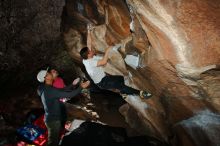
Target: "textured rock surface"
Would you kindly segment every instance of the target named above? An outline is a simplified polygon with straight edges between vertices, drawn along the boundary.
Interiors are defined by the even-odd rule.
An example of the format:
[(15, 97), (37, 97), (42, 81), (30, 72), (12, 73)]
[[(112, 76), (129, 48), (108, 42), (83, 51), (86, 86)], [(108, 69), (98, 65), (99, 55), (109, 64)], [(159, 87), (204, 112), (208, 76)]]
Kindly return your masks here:
[[(190, 119), (196, 115), (199, 116), (203, 110), (208, 109), (211, 115), (216, 113), (218, 118), (219, 111), (220, 95), (219, 71), (220, 57), (220, 19), (220, 2), (217, 0), (212, 1), (204, 0), (205, 1), (191, 0), (173, 1), (169, 0), (165, 2), (160, 0), (127, 0), (126, 2), (114, 0), (109, 1), (105, 0), (104, 1), (98, 0), (89, 2), (77, 0), (68, 0), (66, 7), (71, 3), (78, 5), (84, 5), (75, 9), (65, 9), (66, 16), (63, 22), (64, 30), (64, 38), (70, 53), (78, 63), (80, 60), (78, 53), (82, 46), (85, 46), (87, 37), (86, 26), (89, 23), (94, 23), (95, 28), (92, 32), (92, 44), (98, 53), (102, 54), (107, 46), (114, 45), (121, 42), (124, 46), (117, 52), (113, 52), (111, 56), (109, 66), (105, 69), (112, 74), (120, 74), (130, 78), (127, 83), (131, 86), (141, 89), (150, 90), (155, 96), (151, 99), (141, 102), (146, 102), (147, 107), (143, 106), (137, 107), (135, 104), (140, 101), (131, 98), (129, 103), (136, 111), (136, 116), (127, 112), (135, 113), (127, 108), (122, 108), (121, 112), (125, 115), (130, 124), (138, 129), (145, 130), (146, 134), (150, 131), (150, 134), (167, 141), (173, 142), (173, 145), (190, 145), (204, 145), (208, 144), (214, 146), (220, 143), (220, 141), (210, 142), (210, 138), (207, 131), (202, 128), (203, 126), (218, 127), (220, 120), (216, 118), (217, 125), (213, 123), (205, 124), (202, 126), (197, 126), (201, 134), (193, 132), (179, 123), (176, 129), (175, 125), (186, 119)], [(136, 70), (125, 64), (124, 59), (127, 54), (132, 54), (140, 57), (139, 65)], [(130, 119), (138, 116), (147, 128), (141, 129), (139, 120), (135, 121)], [(131, 33), (129, 27), (132, 20), (133, 20), (134, 33)], [(76, 20), (81, 23), (77, 25), (65, 20)], [(215, 130), (214, 134), (220, 136), (219, 131)], [(200, 136), (204, 137), (204, 143), (200, 143), (201, 138)], [(210, 116), (202, 116), (207, 120)], [(77, 12), (77, 16), (71, 15)]]
[[(8, 87), (10, 89), (12, 89), (14, 85), (17, 89), (19, 85), (20, 86), (29, 85), (36, 82), (36, 74), (39, 69), (48, 65), (53, 65), (62, 70), (73, 70), (73, 61), (65, 51), (60, 31), (61, 16), (65, 2), (62, 0), (55, 1), (53, 0), (42, 0), (38, 1), (28, 0), (22, 0), (18, 1), (14, 0), (2, 0), (0, 3), (0, 60), (0, 89)], [(66, 68), (69, 66), (71, 69)]]

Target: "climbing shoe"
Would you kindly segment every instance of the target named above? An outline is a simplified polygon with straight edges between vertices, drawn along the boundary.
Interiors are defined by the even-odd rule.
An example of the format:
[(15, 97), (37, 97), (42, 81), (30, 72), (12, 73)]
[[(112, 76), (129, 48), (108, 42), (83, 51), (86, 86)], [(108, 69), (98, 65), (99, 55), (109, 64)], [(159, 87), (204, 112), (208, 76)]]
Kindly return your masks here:
[(127, 98), (127, 94), (120, 94), (124, 100), (125, 99)]
[(143, 99), (147, 99), (151, 97), (152, 95), (152, 94), (146, 91), (140, 91), (140, 97)]

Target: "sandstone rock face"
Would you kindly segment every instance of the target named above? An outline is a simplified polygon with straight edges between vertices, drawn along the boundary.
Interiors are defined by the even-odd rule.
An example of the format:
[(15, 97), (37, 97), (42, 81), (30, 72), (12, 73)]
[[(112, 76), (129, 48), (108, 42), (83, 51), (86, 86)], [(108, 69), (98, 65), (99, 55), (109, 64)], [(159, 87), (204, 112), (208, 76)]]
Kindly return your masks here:
[[(109, 1), (105, 0), (95, 0), (88, 3), (87, 1), (69, 0), (66, 4), (66, 8), (71, 3), (78, 4), (77, 17), (74, 9), (65, 9), (66, 16), (63, 21), (64, 25), (64, 38), (70, 53), (76, 61), (81, 61), (78, 54), (81, 47), (86, 45), (86, 40), (87, 36), (86, 27), (87, 23), (92, 23), (95, 27), (92, 32), (92, 45), (96, 50), (98, 54), (103, 54), (106, 47), (121, 43), (123, 47), (110, 55), (109, 67), (106, 67), (106, 71), (112, 74), (119, 74), (125, 76), (129, 85), (137, 88), (151, 91), (154, 95), (152, 99), (140, 101), (146, 104), (141, 104), (139, 100), (132, 97), (127, 101), (136, 111), (136, 115), (130, 114), (128, 108), (122, 108), (120, 111), (126, 116), (127, 120), (132, 126), (142, 130), (145, 129), (146, 133), (169, 142), (174, 145), (183, 145), (201, 146), (206, 145), (217, 146), (220, 142), (216, 137), (220, 137), (220, 133), (218, 129), (220, 121), (219, 115), (220, 111), (219, 107), (220, 99), (220, 76), (219, 72), (220, 56), (220, 19), (220, 2), (217, 0), (210, 1), (206, 0), (202, 1), (196, 0), (169, 1), (155, 0), (131, 0), (121, 1), (113, 0)], [(140, 58), (137, 68), (133, 68), (126, 64), (124, 60), (128, 53)], [(135, 120), (130, 120), (138, 116), (145, 125), (142, 129), (139, 119), (135, 125)], [(70, 22), (74, 20), (80, 21), (80, 25), (74, 25)], [(192, 131), (192, 129), (198, 130), (199, 132)], [(130, 33), (130, 26), (132, 30)]]

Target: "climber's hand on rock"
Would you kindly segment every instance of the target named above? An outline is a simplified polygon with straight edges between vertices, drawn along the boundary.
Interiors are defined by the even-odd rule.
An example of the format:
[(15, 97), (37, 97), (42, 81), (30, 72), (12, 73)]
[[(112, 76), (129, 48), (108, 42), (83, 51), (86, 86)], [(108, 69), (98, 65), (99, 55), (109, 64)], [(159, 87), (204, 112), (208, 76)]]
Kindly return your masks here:
[(111, 48), (113, 49), (111, 50), (118, 51), (122, 46), (122, 44), (117, 44)]
[(87, 29), (88, 31), (92, 31), (95, 27), (94, 28), (93, 24), (89, 23), (87, 26)]

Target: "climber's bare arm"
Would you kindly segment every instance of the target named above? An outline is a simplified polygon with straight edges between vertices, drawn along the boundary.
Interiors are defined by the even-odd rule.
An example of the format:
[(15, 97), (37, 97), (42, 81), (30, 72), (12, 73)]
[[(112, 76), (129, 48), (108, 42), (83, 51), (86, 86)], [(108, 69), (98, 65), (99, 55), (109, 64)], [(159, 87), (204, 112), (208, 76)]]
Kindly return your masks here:
[(87, 40), (87, 46), (91, 51), (92, 49), (92, 45), (91, 34), (91, 30), (88, 29)]
[(111, 46), (106, 49), (106, 50), (103, 58), (97, 62), (97, 66), (103, 66), (107, 64), (108, 60), (109, 56), (108, 58), (109, 54), (109, 53), (112, 47)]

